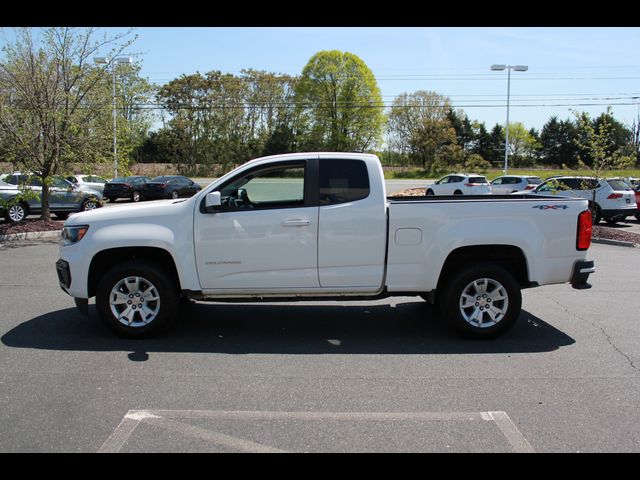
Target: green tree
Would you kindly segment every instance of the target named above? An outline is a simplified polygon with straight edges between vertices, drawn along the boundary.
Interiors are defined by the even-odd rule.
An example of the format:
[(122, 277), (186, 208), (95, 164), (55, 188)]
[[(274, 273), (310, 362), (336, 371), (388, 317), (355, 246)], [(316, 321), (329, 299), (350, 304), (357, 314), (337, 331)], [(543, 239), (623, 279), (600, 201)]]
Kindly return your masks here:
[[(609, 170), (627, 168), (634, 162), (634, 158), (623, 154), (621, 147), (616, 148), (616, 126), (612, 119), (610, 106), (607, 110), (607, 114), (599, 117), (599, 122), (592, 121), (588, 113), (579, 113), (574, 111), (578, 133), (575, 141), (580, 151), (590, 158), (588, 164), (579, 157), (578, 164), (581, 168), (590, 170), (591, 176), (597, 179), (603, 179)], [(596, 189), (592, 190), (592, 204), (594, 219), (599, 219), (600, 213), (596, 211)]]
[(488, 154), (486, 159), (496, 165), (504, 165), (505, 137), (505, 128), (499, 124), (495, 124), (490, 133), (487, 151)]
[(578, 150), (575, 141), (577, 133), (575, 124), (569, 119), (565, 121), (559, 121), (557, 116), (552, 116), (543, 127), (540, 134), (541, 154), (541, 162), (547, 165), (558, 167), (565, 165), (569, 167), (575, 167), (577, 164)]
[(607, 113), (598, 117), (598, 121), (592, 121), (588, 113), (581, 113), (573, 112), (576, 118), (578, 134), (575, 141), (581, 153), (578, 162), (580, 167), (589, 169), (595, 178), (602, 178), (607, 171), (626, 168), (634, 163), (634, 158), (624, 154), (624, 145), (620, 145), (616, 136), (618, 127), (611, 114), (611, 110), (609, 106)]
[(535, 153), (539, 146), (535, 136), (520, 122), (509, 123), (509, 165), (514, 167), (521, 166), (528, 166), (532, 165), (535, 158)]
[[(219, 165), (225, 168), (268, 152), (284, 150), (296, 151), (296, 110), (293, 102), (295, 79), (289, 76), (254, 70), (243, 70), (239, 76), (213, 71), (204, 74), (183, 75), (160, 88), (157, 94), (157, 100), (171, 117), (164, 126), (172, 131), (150, 138), (149, 142), (160, 141), (155, 147), (147, 143), (144, 150), (146, 156), (153, 151), (160, 157), (180, 165), (183, 171), (192, 171), (196, 165), (202, 165), (206, 168), (214, 168)], [(174, 147), (162, 141), (170, 136), (178, 142)]]
[(104, 76), (102, 70), (93, 64), (93, 56), (110, 47), (112, 59), (135, 40), (126, 40), (129, 34), (97, 37), (95, 29), (55, 28), (42, 29), (35, 36), (30, 28), (18, 29), (14, 40), (5, 45), (0, 63), (0, 129), (3, 139), (1, 156), (24, 169), (37, 172), (42, 178), (42, 219), (49, 219), (49, 185), (51, 176), (65, 171), (70, 162), (90, 163), (104, 161), (109, 153), (109, 133), (101, 118), (105, 110), (100, 84)]
[(374, 149), (381, 140), (384, 119), (382, 98), (373, 73), (361, 59), (352, 53), (335, 51), (320, 51), (312, 57), (304, 68), (296, 87), (296, 101), (299, 107), (304, 147), (310, 149), (319, 149), (343, 151)]
[(431, 91), (419, 91), (412, 94), (404, 94), (397, 96), (390, 111), (388, 125), (389, 141), (392, 147), (401, 152), (410, 155), (416, 164), (420, 164), (427, 170), (438, 170), (447, 165), (454, 165), (462, 163), (464, 155), (462, 150), (457, 143), (455, 128), (451, 125), (450, 116), (451, 107), (448, 98)]

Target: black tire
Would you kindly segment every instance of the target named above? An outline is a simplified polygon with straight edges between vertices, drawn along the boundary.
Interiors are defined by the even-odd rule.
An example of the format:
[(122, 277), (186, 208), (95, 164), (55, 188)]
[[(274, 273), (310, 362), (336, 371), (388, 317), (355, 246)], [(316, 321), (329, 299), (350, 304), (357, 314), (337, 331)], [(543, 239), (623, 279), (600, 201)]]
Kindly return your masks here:
[(80, 211), (86, 211), (93, 210), (99, 207), (99, 203), (98, 202), (95, 198), (91, 197), (92, 198), (88, 198), (82, 203)]
[(54, 214), (55, 218), (61, 220), (65, 220), (68, 218), (69, 214), (68, 212), (55, 212)]
[[(449, 276), (442, 295), (439, 300), (442, 315), (447, 323), (456, 331), (465, 337), (477, 339), (486, 339), (498, 337), (513, 327), (519, 315), (521, 308), (521, 293), (519, 284), (511, 273), (499, 265), (492, 263), (476, 263), (468, 266)], [(472, 304), (469, 297), (475, 297)]]
[(426, 196), (434, 196), (434, 194), (433, 190), (429, 189), (426, 192)]
[(454, 193), (454, 195), (463, 195), (463, 192), (459, 190), (456, 190)]
[(28, 215), (28, 208), (25, 204), (21, 203), (16, 203), (5, 208), (4, 214), (5, 218), (8, 223), (18, 223), (25, 220)]
[(640, 221), (640, 213), (636, 214), (633, 216), (637, 219), (636, 220)]
[(132, 201), (134, 202), (138, 202), (142, 200), (143, 199), (142, 194), (142, 193), (138, 191), (134, 191), (131, 196)]
[(592, 213), (593, 225), (598, 225), (602, 219), (602, 215), (601, 208), (597, 204), (592, 208)]
[(618, 219), (617, 217), (606, 217), (608, 218), (604, 218), (605, 222), (609, 225), (614, 225), (617, 223)]
[[(169, 328), (174, 322), (178, 314), (180, 301), (176, 286), (169, 275), (155, 263), (144, 260), (131, 260), (115, 265), (101, 278), (96, 291), (96, 307), (102, 321), (118, 335), (127, 338), (147, 338), (157, 335)], [(120, 299), (122, 303), (111, 305), (112, 300)]]

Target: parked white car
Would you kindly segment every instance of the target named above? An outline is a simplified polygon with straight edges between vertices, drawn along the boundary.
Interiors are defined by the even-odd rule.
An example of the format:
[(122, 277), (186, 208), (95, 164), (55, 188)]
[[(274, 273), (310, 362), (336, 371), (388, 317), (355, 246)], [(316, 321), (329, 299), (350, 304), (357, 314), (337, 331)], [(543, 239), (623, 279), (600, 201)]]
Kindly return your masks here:
[(535, 188), (542, 183), (542, 179), (537, 176), (505, 175), (498, 177), (491, 182), (491, 189), (493, 194), (509, 194), (517, 192), (523, 192), (527, 193)]
[(595, 200), (595, 205), (593, 209), (593, 221), (596, 225), (603, 218), (608, 224), (614, 224), (618, 221), (633, 215), (638, 211), (634, 193), (627, 182), (621, 179), (598, 179), (589, 177), (563, 176), (549, 179), (535, 189), (530, 193), (544, 195), (555, 195), (565, 197), (581, 198), (592, 201), (594, 188), (596, 193)]
[(458, 173), (456, 174), (450, 174), (438, 180), (433, 184), (426, 187), (426, 195), (482, 195), (491, 193), (491, 186), (486, 177), (478, 174)]
[(102, 193), (107, 180), (103, 178), (96, 175), (70, 175), (64, 178), (72, 183), (80, 189), (85, 190), (91, 189), (92, 190), (96, 190)]

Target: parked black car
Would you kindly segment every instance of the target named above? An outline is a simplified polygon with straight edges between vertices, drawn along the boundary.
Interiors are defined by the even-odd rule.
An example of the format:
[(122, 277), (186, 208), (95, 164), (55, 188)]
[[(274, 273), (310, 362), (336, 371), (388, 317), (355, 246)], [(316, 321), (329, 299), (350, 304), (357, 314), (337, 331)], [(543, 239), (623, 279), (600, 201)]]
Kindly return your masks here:
[(145, 184), (143, 190), (143, 196), (145, 200), (156, 199), (175, 199), (181, 197), (189, 197), (201, 190), (200, 186), (190, 179), (184, 176), (175, 175), (173, 176), (160, 176), (153, 179)]
[(103, 190), (103, 198), (113, 202), (119, 198), (128, 198), (136, 202), (140, 201), (143, 197), (143, 188), (145, 184), (152, 180), (148, 177), (144, 176), (129, 176), (116, 178), (106, 183)]

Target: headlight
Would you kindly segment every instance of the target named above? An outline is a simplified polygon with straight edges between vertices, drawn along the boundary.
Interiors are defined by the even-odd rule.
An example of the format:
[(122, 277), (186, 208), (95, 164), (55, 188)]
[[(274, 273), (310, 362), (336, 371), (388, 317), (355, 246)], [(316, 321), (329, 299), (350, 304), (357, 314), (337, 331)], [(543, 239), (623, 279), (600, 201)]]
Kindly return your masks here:
[(86, 233), (89, 228), (89, 225), (79, 225), (77, 226), (67, 226), (63, 227), (61, 235), (62, 239), (63, 245), (69, 245), (74, 244), (80, 241), (84, 237)]

